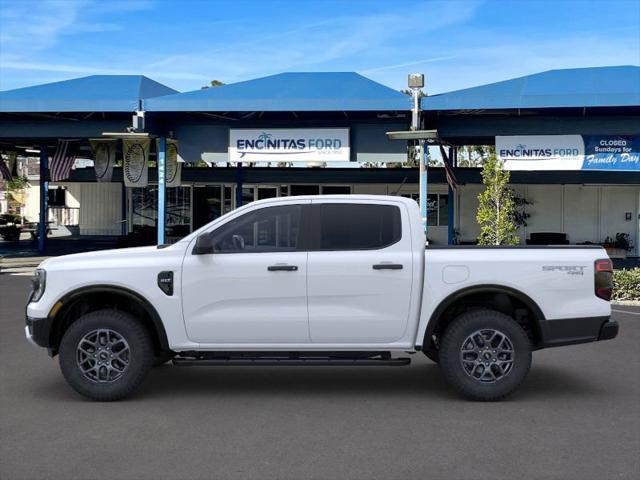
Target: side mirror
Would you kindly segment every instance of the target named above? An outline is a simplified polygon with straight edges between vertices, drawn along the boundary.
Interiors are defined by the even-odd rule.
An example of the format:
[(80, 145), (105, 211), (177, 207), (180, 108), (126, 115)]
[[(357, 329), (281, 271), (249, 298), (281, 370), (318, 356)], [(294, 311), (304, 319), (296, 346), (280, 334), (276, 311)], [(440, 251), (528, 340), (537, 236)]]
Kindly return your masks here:
[(197, 237), (195, 245), (192, 252), (193, 255), (213, 254), (214, 252), (213, 244), (212, 239), (209, 233), (205, 233)]

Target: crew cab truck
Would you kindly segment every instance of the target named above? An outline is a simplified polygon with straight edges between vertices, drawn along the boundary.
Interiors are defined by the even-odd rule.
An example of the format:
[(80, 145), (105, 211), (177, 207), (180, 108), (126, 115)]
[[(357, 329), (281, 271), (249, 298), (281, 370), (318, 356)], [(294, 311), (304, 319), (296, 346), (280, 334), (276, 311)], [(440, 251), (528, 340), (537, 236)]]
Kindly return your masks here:
[(526, 378), (535, 349), (615, 338), (619, 325), (611, 319), (612, 265), (603, 248), (591, 246), (567, 247), (426, 247), (419, 207), (414, 201), (399, 197), (351, 195), (284, 197), (258, 201), (228, 213), (172, 245), (135, 248), (76, 254), (47, 259), (38, 267), (26, 311), (26, 338), (58, 357), (62, 373), (70, 385), (83, 396), (104, 401), (120, 399), (133, 392), (153, 365), (172, 361), (175, 366), (216, 365), (296, 365), (398, 366), (410, 363), (409, 355), (421, 351), (440, 365), (448, 382), (463, 395), (476, 400), (499, 400), (515, 390)]

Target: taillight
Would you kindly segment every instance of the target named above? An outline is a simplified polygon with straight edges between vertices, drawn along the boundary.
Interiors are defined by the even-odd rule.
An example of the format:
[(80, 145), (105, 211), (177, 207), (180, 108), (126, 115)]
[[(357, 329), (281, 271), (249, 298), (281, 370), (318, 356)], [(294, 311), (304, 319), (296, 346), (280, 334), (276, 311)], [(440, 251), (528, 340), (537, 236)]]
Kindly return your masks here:
[(613, 266), (610, 259), (597, 259), (594, 264), (594, 271), (595, 293), (596, 296), (610, 302), (613, 290)]

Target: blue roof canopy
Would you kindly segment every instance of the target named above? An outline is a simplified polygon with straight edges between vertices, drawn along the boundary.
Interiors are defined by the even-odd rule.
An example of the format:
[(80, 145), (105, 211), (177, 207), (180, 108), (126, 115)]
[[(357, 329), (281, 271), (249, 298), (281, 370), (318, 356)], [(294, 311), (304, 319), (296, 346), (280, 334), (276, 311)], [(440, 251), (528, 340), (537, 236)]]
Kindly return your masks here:
[(24, 113), (31, 112), (131, 112), (138, 109), (140, 100), (157, 96), (178, 93), (173, 89), (141, 75), (94, 75), (85, 77), (5, 91), (0, 92), (0, 112)]
[(222, 86), (150, 99), (144, 102), (145, 110), (172, 112), (180, 111), (199, 112), (267, 111), (366, 111), (411, 110), (411, 98), (400, 92), (371, 80), (354, 72), (304, 72), (302, 73), (284, 73)]
[(509, 80), (422, 98), (422, 108), (427, 111), (454, 110), (522, 109), (563, 108), (640, 106), (640, 66), (613, 66), (601, 67), (553, 70)]

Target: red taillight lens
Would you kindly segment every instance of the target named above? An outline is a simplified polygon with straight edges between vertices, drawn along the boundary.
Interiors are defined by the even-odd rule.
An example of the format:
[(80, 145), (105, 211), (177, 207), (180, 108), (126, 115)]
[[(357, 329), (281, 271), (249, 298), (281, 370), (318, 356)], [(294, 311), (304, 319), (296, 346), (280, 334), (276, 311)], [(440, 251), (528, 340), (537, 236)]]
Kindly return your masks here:
[(609, 301), (611, 298), (613, 290), (613, 266), (610, 259), (597, 259), (594, 264), (594, 271), (595, 293), (596, 296), (605, 300)]
[(595, 271), (598, 272), (611, 272), (613, 271), (613, 267), (612, 262), (610, 259), (600, 259), (595, 261)]

